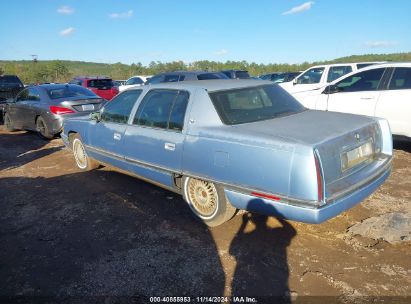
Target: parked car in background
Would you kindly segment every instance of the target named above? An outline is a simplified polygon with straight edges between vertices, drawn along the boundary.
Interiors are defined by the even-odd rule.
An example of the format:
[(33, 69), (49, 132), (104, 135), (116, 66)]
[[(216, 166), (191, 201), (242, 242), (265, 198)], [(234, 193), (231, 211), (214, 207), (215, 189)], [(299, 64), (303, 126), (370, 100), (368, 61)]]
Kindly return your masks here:
[(145, 76), (138, 75), (130, 78), (122, 85), (119, 88), (120, 93), (126, 89), (133, 87), (144, 85), (147, 80), (147, 77)]
[(72, 79), (69, 83), (79, 85), (87, 88), (92, 91), (97, 95), (109, 101), (115, 96), (119, 93), (119, 88), (115, 86), (113, 81), (111, 78), (104, 76), (79, 76)]
[(293, 82), (281, 83), (280, 85), (297, 99), (301, 96), (305, 96), (308, 91), (319, 89), (325, 86), (329, 83), (351, 72), (356, 71), (367, 66), (380, 63), (378, 62), (364, 62), (360, 63), (340, 63), (336, 64), (320, 65), (311, 67), (303, 72), (292, 81)]
[(276, 72), (278, 73), (273, 73), (265, 74), (258, 77), (263, 80), (268, 80), (273, 82), (276, 83), (290, 82), (290, 81), (294, 80), (294, 78), (300, 74), (302, 73), (300, 72)]
[(244, 70), (224, 70), (220, 72), (224, 74), (229, 78), (232, 79), (249, 79), (250, 77), (248, 71)]
[(8, 101), (13, 99), (24, 87), (24, 86), (21, 80), (15, 75), (0, 75), (0, 117), (2, 120), (3, 116), (3, 110), (5, 105)]
[(169, 82), (191, 81), (202, 80), (224, 79), (228, 79), (228, 77), (222, 73), (218, 72), (198, 71), (177, 71), (173, 72), (167, 72), (158, 74), (153, 76), (147, 80), (146, 84), (153, 84)]
[(72, 149), (77, 166), (84, 171), (94, 168), (100, 163), (108, 164), (182, 195), (195, 215), (209, 226), (219, 225), (233, 217), (239, 208), (308, 223), (320, 223), (357, 204), (377, 189), (390, 174), (392, 154), (392, 139), (387, 120), (348, 114), (308, 110), (277, 85), (269, 81), (255, 80), (211, 80), (190, 82), (166, 83), (141, 87), (124, 91), (100, 111), (87, 117), (65, 120), (62, 136), (63, 142)]
[(411, 63), (387, 63), (367, 67), (359, 71), (351, 73), (333, 82), (325, 88), (314, 91), (300, 99), (304, 106), (313, 109), (357, 114), (384, 118), (388, 120), (393, 134), (411, 139)]
[(5, 107), (4, 122), (6, 129), (10, 131), (21, 129), (37, 131), (43, 138), (50, 139), (61, 132), (63, 120), (69, 117), (83, 115), (100, 109), (104, 100), (86, 88), (77, 85), (63, 84), (46, 84), (48, 85), (31, 86), (21, 91), (12, 102), (7, 103)]

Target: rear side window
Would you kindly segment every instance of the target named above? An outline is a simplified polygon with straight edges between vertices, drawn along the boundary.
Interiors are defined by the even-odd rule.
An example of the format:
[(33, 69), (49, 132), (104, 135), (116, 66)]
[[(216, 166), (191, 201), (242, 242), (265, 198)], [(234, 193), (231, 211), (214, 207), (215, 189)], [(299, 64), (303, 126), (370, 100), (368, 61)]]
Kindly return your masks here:
[(332, 68), (331, 66), (328, 73), (327, 82), (331, 82), (353, 71), (351, 66), (333, 66)]
[(183, 124), (187, 105), (189, 98), (188, 92), (171, 90), (151, 90), (144, 98), (141, 103), (134, 119), (134, 124), (157, 128), (182, 131), (183, 127)]
[(370, 91), (377, 90), (385, 68), (380, 68), (378, 69), (374, 69), (361, 72), (355, 74), (351, 76), (344, 79), (336, 84), (339, 91), (346, 92)]
[(322, 68), (314, 68), (310, 69), (300, 76), (297, 80), (297, 84), (312, 84), (319, 83), (322, 77), (324, 71), (324, 67), (320, 67)]
[(109, 122), (125, 124), (127, 123), (132, 109), (135, 103), (143, 90), (130, 90), (122, 93), (118, 95), (105, 105), (103, 110), (101, 114), (101, 120), (105, 122)]
[(88, 83), (88, 87), (92, 88), (101, 89), (105, 89), (113, 87), (114, 85), (113, 81), (110, 79), (95, 79), (93, 80), (89, 80)]
[(395, 68), (395, 70), (390, 82), (389, 89), (392, 90), (411, 89), (411, 68)]

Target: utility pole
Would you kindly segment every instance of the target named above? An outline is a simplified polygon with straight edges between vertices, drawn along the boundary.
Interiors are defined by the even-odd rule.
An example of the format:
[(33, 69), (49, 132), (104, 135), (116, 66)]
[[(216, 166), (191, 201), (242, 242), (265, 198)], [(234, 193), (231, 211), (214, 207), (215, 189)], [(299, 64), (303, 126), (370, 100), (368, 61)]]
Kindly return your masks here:
[(38, 55), (34, 54), (31, 55), (33, 62), (33, 63), (37, 63), (38, 61)]

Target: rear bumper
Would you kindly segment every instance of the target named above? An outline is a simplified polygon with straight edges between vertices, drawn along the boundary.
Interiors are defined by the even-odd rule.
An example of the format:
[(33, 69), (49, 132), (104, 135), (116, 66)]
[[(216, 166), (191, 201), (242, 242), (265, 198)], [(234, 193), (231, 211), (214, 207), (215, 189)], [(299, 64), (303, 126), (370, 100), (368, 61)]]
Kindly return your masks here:
[(329, 219), (334, 217), (359, 203), (376, 191), (379, 186), (388, 178), (391, 172), (391, 163), (388, 163), (381, 172), (368, 183), (364, 185), (360, 188), (329, 204), (316, 208), (305, 206), (292, 205), (281, 201), (274, 201), (227, 189), (225, 189), (225, 194), (232, 205), (239, 209), (244, 209), (250, 211), (301, 222), (316, 224), (321, 223)]

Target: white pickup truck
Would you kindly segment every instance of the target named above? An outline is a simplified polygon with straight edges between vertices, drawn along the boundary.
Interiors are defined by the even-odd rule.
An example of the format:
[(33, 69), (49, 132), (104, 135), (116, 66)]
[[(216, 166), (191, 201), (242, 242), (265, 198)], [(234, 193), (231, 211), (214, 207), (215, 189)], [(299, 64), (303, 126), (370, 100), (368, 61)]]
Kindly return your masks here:
[(382, 63), (383, 62), (363, 62), (359, 63), (344, 63), (324, 65), (320, 65), (311, 67), (303, 72), (298, 76), (292, 82), (282, 83), (278, 84), (286, 90), (291, 94), (292, 94), (298, 101), (299, 97), (304, 97), (308, 92), (308, 95), (310, 91), (317, 90), (324, 87), (328, 84), (337, 79), (347, 74), (358, 70), (370, 65)]

